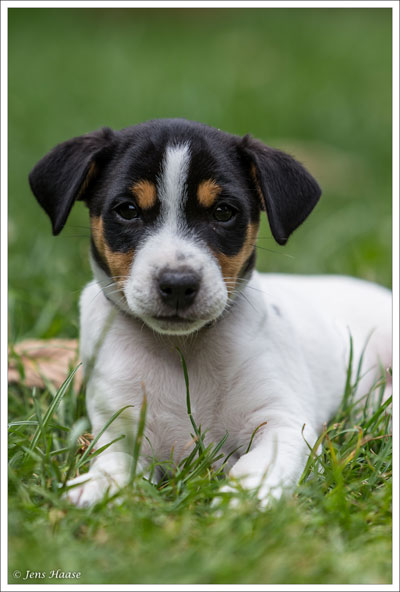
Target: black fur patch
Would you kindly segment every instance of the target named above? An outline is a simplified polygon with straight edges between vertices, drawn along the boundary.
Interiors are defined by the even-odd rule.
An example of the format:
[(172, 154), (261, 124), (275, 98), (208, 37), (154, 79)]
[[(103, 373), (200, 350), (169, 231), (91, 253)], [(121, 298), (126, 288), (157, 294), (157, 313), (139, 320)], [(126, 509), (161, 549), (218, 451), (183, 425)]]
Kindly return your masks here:
[(247, 261), (245, 263), (242, 269), (239, 274), (240, 279), (241, 278), (248, 278), (255, 267), (256, 259), (256, 249), (254, 249), (251, 254)]
[[(29, 177), (32, 190), (52, 221), (53, 233), (58, 234), (64, 226), (75, 199), (85, 200), (91, 216), (102, 217), (106, 242), (113, 251), (126, 252), (136, 248), (146, 236), (160, 224), (160, 204), (158, 199), (153, 207), (139, 213), (138, 218), (129, 221), (123, 220), (116, 214), (115, 206), (123, 200), (134, 201), (131, 189), (134, 183), (144, 179), (156, 185), (162, 174), (162, 163), (167, 145), (186, 143), (190, 146), (190, 162), (187, 186), (188, 199), (185, 206), (187, 231), (204, 241), (212, 251), (232, 257), (240, 252), (244, 244), (248, 225), (259, 220), (262, 199), (265, 205), (273, 235), (279, 244), (284, 244), (293, 230), (303, 222), (319, 199), (320, 189), (313, 177), (293, 158), (246, 136), (241, 138), (201, 124), (181, 119), (152, 120), (114, 133), (107, 128), (68, 141), (56, 147), (35, 166)], [(235, 208), (236, 214), (231, 223), (221, 224), (214, 219), (214, 204), (209, 209), (198, 204), (197, 189), (201, 181), (213, 179), (222, 188), (216, 204), (223, 202)], [(100, 256), (92, 246), (94, 257), (99, 262)], [(248, 261), (249, 269), (254, 261)]]

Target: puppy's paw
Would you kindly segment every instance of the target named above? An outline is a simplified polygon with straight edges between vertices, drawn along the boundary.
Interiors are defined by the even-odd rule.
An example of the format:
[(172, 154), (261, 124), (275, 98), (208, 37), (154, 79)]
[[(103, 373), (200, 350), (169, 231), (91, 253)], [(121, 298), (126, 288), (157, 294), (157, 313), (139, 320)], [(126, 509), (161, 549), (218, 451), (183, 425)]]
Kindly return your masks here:
[(237, 486), (235, 488), (234, 484), (226, 484), (219, 489), (217, 494), (213, 501), (213, 505), (220, 505), (224, 504), (227, 499), (229, 507), (237, 507), (240, 503), (238, 495), (239, 494), (239, 490)]
[(231, 479), (228, 484), (222, 486), (218, 491), (212, 503), (212, 507), (216, 509), (218, 515), (222, 514), (222, 508), (226, 507), (230, 509), (249, 508), (257, 508), (261, 510), (267, 508), (275, 500), (279, 499), (284, 495), (284, 491), (282, 487), (276, 484), (272, 485), (268, 484), (263, 485), (251, 483), (247, 483), (243, 480), (235, 479)]
[(113, 476), (99, 471), (89, 471), (89, 472), (67, 482), (68, 491), (66, 492), (64, 497), (71, 503), (79, 507), (88, 507), (92, 506), (103, 499), (105, 495), (112, 496), (120, 490), (126, 483), (126, 479), (117, 474)]
[(254, 496), (249, 495), (249, 492), (243, 489), (238, 482), (232, 480), (221, 487), (216, 494), (211, 504), (217, 518), (220, 517), (225, 509), (234, 510), (242, 509), (248, 506), (249, 500), (252, 503), (258, 503)]

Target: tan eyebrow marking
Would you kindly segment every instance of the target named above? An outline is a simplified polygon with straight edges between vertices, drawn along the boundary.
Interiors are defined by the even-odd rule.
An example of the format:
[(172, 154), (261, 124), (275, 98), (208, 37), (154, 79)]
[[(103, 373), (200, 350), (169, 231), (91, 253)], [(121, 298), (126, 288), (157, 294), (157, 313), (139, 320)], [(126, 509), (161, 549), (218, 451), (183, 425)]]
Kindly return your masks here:
[(134, 255), (134, 250), (132, 249), (127, 252), (116, 252), (112, 251), (105, 238), (104, 234), (103, 221), (101, 217), (91, 217), (91, 226), (93, 241), (100, 255), (107, 265), (111, 273), (112, 278), (115, 278), (115, 282), (120, 289), (123, 287), (124, 281), (128, 276)]
[(151, 208), (155, 205), (157, 197), (156, 193), (156, 189), (155, 185), (151, 182), (147, 180), (140, 180), (132, 186), (131, 190), (135, 197), (140, 208), (145, 210)]
[(197, 192), (197, 197), (200, 204), (204, 207), (211, 207), (215, 202), (222, 189), (214, 180), (210, 179), (201, 182), (198, 187)]

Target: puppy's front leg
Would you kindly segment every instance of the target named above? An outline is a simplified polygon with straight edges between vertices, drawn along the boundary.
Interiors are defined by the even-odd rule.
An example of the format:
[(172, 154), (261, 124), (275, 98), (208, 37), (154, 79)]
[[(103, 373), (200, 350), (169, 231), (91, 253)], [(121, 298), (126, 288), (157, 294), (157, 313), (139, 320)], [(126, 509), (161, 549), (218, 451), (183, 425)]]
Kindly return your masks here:
[(129, 482), (130, 469), (132, 464), (132, 455), (122, 452), (109, 452), (102, 455), (92, 464), (88, 472), (68, 481), (68, 485), (69, 489), (66, 496), (70, 502), (80, 507), (85, 507), (93, 505), (102, 499), (107, 494), (112, 496)]
[[(101, 500), (105, 494), (112, 495), (127, 484), (130, 478), (133, 459), (132, 455), (133, 449), (134, 429), (137, 424), (137, 413), (129, 407), (119, 415), (108, 427), (95, 444), (97, 450), (115, 440), (120, 438), (97, 456), (93, 461), (88, 472), (68, 481), (68, 489), (67, 498), (74, 504), (81, 507), (90, 506)], [(94, 436), (100, 433), (106, 423), (112, 418), (113, 412), (107, 409), (104, 403), (107, 399), (100, 395), (98, 390), (90, 389), (88, 400), (88, 409)], [(144, 465), (139, 461), (136, 471), (141, 472)]]
[(300, 477), (305, 466), (309, 452), (305, 439), (312, 448), (317, 436), (312, 428), (305, 426), (303, 436), (302, 432), (303, 424), (295, 422), (290, 425), (283, 423), (275, 422), (275, 427), (267, 427), (254, 443), (251, 450), (240, 458), (232, 468), (229, 475), (238, 481), (244, 488), (257, 491), (258, 497), (263, 505), (267, 505), (269, 496), (276, 498), (292, 491)]

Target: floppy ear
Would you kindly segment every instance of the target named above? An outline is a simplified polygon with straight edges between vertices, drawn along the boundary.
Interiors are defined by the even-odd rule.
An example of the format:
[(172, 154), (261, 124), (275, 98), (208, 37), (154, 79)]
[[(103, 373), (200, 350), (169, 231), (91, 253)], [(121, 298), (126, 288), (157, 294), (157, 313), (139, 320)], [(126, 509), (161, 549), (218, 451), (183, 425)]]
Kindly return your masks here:
[(75, 138), (58, 145), (39, 161), (28, 176), (31, 189), (39, 203), (50, 217), (52, 224), (53, 234), (57, 235), (64, 226), (75, 200), (84, 198), (89, 186), (98, 174), (101, 167), (111, 155), (115, 136), (114, 132), (109, 127)]
[(300, 163), (286, 153), (269, 147), (247, 135), (241, 141), (240, 147), (250, 161), (250, 168), (253, 181), (264, 205), (267, 213), (271, 230), (276, 241), (282, 245), (286, 243), (290, 235), (308, 216), (318, 201), (321, 194), (321, 190), (317, 182), (303, 167)]

